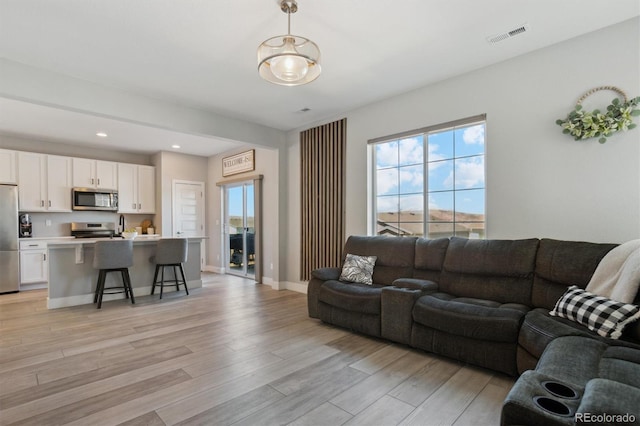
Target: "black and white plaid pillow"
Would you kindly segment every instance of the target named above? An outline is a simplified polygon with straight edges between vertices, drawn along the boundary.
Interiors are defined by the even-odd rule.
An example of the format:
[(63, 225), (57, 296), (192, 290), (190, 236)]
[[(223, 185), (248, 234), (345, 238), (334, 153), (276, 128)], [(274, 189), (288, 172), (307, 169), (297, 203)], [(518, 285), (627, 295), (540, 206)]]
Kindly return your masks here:
[(351, 254), (347, 254), (344, 263), (339, 280), (370, 285), (372, 284), (372, 279), (373, 271), (377, 257), (378, 256), (360, 256)]
[(576, 286), (571, 286), (557, 302), (550, 315), (566, 318), (579, 323), (602, 336), (614, 339), (618, 339), (626, 325), (640, 318), (640, 306), (622, 303), (586, 291)]

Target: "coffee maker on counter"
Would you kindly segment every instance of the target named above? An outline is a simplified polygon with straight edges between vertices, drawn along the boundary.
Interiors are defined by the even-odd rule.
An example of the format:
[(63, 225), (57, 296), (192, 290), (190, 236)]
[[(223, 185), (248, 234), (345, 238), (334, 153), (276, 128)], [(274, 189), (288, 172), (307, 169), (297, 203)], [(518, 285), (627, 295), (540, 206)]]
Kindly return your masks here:
[(19, 215), (19, 238), (29, 238), (33, 236), (32, 231), (32, 223), (30, 214), (23, 213)]

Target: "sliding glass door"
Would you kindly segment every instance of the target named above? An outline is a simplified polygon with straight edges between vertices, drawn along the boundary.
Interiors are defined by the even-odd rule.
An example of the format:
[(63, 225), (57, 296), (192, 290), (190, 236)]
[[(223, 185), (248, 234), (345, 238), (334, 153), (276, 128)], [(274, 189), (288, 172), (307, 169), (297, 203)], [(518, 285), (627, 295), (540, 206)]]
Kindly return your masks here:
[(254, 194), (254, 186), (253, 181), (224, 186), (225, 208), (225, 259), (226, 269), (228, 273), (245, 277), (255, 278), (255, 271), (256, 255), (255, 244), (256, 238)]

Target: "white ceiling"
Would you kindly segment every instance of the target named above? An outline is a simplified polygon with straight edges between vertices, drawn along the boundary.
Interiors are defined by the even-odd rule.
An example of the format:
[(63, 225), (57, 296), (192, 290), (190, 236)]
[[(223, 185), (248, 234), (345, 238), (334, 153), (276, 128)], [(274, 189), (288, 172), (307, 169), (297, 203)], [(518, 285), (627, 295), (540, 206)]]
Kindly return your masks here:
[[(57, 142), (81, 144), (88, 147), (147, 154), (163, 151), (173, 151), (202, 156), (209, 156), (236, 148), (241, 144), (235, 141), (177, 132), (141, 124), (35, 104), (0, 97), (0, 131), (5, 134)], [(108, 137), (102, 138), (97, 136), (98, 131), (107, 133)], [(178, 144), (179, 150), (172, 147)]]
[[(265, 39), (286, 32), (286, 15), (281, 12), (275, 0), (0, 0), (0, 56), (9, 60), (170, 103), (184, 105), (228, 117), (237, 118), (286, 131), (303, 126), (385, 98), (520, 55), (640, 15), (639, 0), (452, 0), (448, 1), (420, 0), (391, 1), (373, 0), (298, 0), (299, 11), (292, 16), (292, 33), (313, 39), (322, 51), (322, 75), (314, 82), (302, 87), (282, 87), (262, 81), (257, 74), (256, 47)], [(233, 148), (233, 142), (198, 135), (178, 134), (128, 121), (118, 121), (77, 111), (65, 111), (28, 102), (0, 98), (0, 132), (78, 143), (108, 143), (118, 149), (156, 152), (179, 138), (184, 152), (199, 155), (210, 155)], [(526, 23), (531, 31), (495, 44), (487, 43), (487, 37), (519, 27)], [(108, 142), (87, 138), (87, 132), (93, 135), (100, 127), (110, 134)]]

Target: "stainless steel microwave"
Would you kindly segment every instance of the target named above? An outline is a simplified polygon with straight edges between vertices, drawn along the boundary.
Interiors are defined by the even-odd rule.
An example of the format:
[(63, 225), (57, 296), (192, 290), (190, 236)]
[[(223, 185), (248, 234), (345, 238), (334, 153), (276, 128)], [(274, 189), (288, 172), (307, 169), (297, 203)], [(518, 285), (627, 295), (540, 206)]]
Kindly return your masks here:
[(109, 211), (116, 212), (118, 209), (118, 195), (117, 191), (111, 190), (98, 190), (87, 188), (72, 188), (72, 210)]

